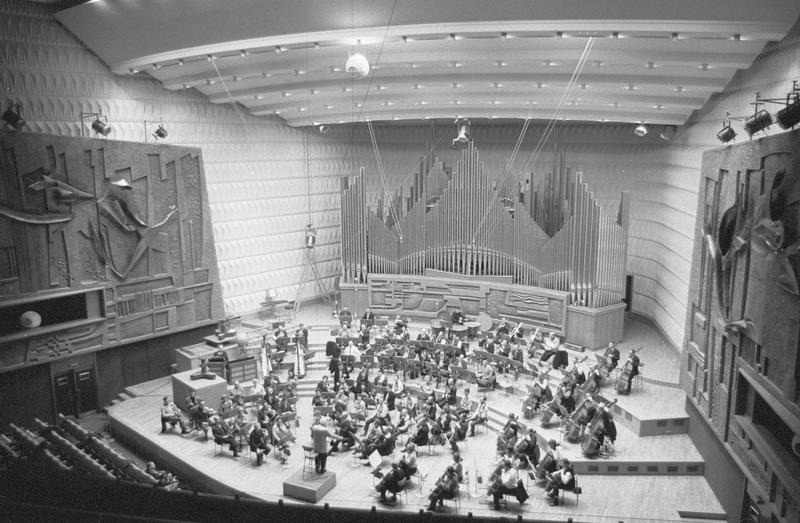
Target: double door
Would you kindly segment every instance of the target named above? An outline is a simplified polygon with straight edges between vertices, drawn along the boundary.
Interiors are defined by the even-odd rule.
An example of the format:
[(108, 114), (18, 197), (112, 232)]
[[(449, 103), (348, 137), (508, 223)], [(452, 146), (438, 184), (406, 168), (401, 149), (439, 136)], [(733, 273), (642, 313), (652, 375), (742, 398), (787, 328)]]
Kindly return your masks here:
[(82, 413), (96, 410), (98, 405), (96, 377), (93, 367), (79, 369), (71, 369), (55, 375), (53, 379), (57, 412), (67, 415), (73, 415), (77, 417)]

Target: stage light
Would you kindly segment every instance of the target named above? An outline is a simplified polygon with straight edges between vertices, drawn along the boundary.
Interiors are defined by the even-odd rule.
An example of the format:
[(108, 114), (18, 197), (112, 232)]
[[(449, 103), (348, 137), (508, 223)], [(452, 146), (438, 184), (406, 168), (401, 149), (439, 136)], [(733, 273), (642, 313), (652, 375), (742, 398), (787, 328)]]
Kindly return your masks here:
[(634, 129), (634, 134), (639, 137), (643, 137), (647, 135), (648, 131), (647, 127), (643, 124), (638, 124)]
[(365, 78), (369, 73), (370, 66), (366, 57), (360, 53), (352, 53), (349, 57), (345, 65), (345, 70), (350, 73), (351, 73), (354, 78)]
[(12, 105), (2, 114), (2, 119), (5, 124), (15, 130), (21, 130), (26, 124), (25, 120), (20, 116), (21, 108), (20, 104)]
[(163, 139), (167, 137), (168, 133), (163, 124), (162, 122), (154, 132), (153, 135), (156, 139)]
[(458, 127), (458, 133), (457, 137), (453, 139), (451, 147), (454, 148), (465, 148), (471, 140), (471, 132), (470, 123), (468, 119), (460, 118), (456, 119), (455, 123)]
[(777, 112), (775, 118), (777, 122), (782, 129), (788, 129), (793, 127), (800, 122), (800, 101), (796, 100), (791, 104)]
[(772, 116), (765, 108), (757, 111), (753, 116), (745, 121), (744, 127), (749, 136), (750, 136), (769, 127), (773, 122)]
[(719, 141), (723, 143), (728, 143), (736, 137), (736, 133), (731, 126), (729, 121), (723, 121), (723, 127), (717, 132), (716, 136)]
[(672, 125), (666, 125), (662, 127), (662, 128), (659, 134), (659, 138), (665, 141), (669, 142), (674, 136), (676, 132), (676, 126)]
[(97, 112), (80, 112), (81, 128), (81, 136), (84, 136), (84, 123), (87, 119), (94, 118), (94, 119), (90, 125), (90, 127), (95, 133), (103, 136), (107, 136), (112, 132), (112, 128), (110, 124), (108, 124), (107, 117), (101, 113)]

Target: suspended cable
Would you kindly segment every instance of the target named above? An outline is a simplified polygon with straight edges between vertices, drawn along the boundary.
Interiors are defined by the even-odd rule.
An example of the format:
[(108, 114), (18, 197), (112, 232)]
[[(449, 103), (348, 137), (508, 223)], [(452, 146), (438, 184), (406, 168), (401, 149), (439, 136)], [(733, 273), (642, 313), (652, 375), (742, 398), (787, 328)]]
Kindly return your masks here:
[(385, 194), (387, 195), (388, 205), (389, 211), (392, 218), (393, 224), (397, 232), (399, 240), (403, 241), (402, 230), (399, 221), (399, 216), (395, 208), (392, 200), (392, 196), (389, 190), (383, 165), (373, 126), (371, 121), (367, 121), (368, 128), (376, 160), (378, 166), (378, 170)]
[[(520, 173), (525, 172), (526, 167), (531, 161), (535, 162), (541, 152), (557, 122), (569, 97), (572, 93), (582, 72), (594, 43), (594, 37), (590, 37), (587, 42), (577, 64), (553, 114), (540, 137), (534, 150), (529, 157), (523, 164)], [(492, 203), (497, 196), (504, 180), (501, 180), (497, 187), (492, 199), (489, 201), (486, 212), (475, 234), (476, 237), (489, 213)], [(501, 221), (503, 214), (501, 213), (491, 222), (487, 235), (491, 233)], [(510, 161), (504, 173), (510, 171)], [(516, 184), (518, 185), (520, 180), (519, 176), (516, 176)]]
[(243, 125), (247, 125), (246, 124), (243, 114), (242, 114), (238, 103), (234, 101), (231, 92), (223, 78), (216, 64), (216, 61), (212, 58), (210, 61), (213, 67), (216, 72), (217, 76), (226, 92), (230, 103), (233, 107), (240, 120)]

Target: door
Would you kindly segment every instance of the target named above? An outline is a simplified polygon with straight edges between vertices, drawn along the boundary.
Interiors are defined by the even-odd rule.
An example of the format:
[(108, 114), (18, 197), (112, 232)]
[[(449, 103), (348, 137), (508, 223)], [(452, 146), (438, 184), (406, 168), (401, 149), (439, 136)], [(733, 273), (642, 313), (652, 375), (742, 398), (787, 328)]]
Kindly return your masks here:
[(67, 415), (73, 415), (77, 417), (84, 412), (96, 410), (97, 406), (97, 389), (94, 371), (92, 367), (83, 369), (73, 369), (54, 376), (54, 388), (57, 412)]

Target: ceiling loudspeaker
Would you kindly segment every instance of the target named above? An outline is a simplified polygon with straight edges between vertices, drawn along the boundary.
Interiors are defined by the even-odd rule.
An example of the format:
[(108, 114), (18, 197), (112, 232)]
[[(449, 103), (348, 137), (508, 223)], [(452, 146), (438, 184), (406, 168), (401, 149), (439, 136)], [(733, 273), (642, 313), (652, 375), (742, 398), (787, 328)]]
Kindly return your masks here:
[(458, 136), (452, 140), (451, 148), (466, 148), (468, 143), (471, 141), (471, 135), (470, 120), (463, 118), (458, 118), (455, 122), (458, 127)]
[(647, 135), (648, 131), (647, 127), (643, 124), (638, 124), (634, 129), (634, 134), (639, 137), (643, 137)]
[(800, 456), (800, 435), (794, 435), (791, 442), (792, 451), (793, 451), (795, 455)]

